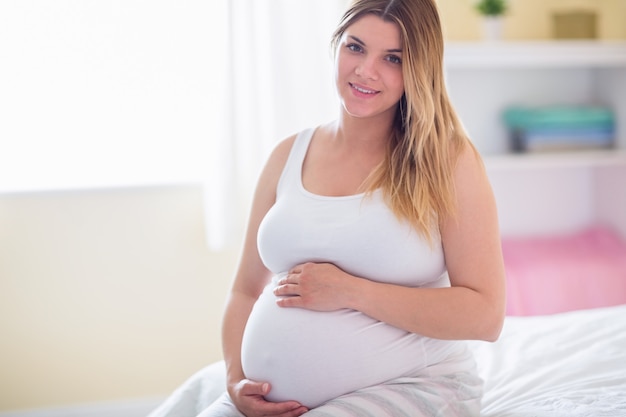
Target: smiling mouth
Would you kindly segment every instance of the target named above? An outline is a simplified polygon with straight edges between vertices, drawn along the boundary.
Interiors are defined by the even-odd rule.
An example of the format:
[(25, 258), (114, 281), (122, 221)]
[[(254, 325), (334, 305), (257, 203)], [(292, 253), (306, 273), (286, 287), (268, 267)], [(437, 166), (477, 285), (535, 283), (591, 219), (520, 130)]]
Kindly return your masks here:
[(366, 89), (362, 87), (360, 87), (351, 83), (349, 83), (350, 86), (357, 91), (364, 94), (376, 94), (380, 91)]

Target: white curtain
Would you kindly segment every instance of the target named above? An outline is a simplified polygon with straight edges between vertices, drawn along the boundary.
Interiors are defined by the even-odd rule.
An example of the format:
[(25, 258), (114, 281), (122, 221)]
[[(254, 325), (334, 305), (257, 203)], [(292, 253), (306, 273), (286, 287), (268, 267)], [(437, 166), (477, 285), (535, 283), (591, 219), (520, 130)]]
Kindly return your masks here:
[(229, 30), (226, 47), (229, 53), (224, 56), (224, 78), (217, 87), (223, 95), (224, 118), (215, 126), (205, 191), (207, 235), (210, 248), (219, 249), (240, 242), (257, 178), (268, 155), (278, 141), (305, 128), (329, 121), (335, 117), (338, 106), (334, 87), (330, 38), (347, 4), (345, 0), (229, 0)]
[(207, 240), (213, 250), (240, 242), (257, 176), (272, 147), (278, 140), (305, 128), (333, 119), (336, 107), (329, 40), (348, 0), (0, 0), (0, 193), (50, 190), (197, 183), (205, 183)]
[(227, 34), (228, 0), (0, 0), (0, 192), (48, 191), (190, 183), (201, 181), (206, 175), (206, 160), (209, 132), (221, 108), (215, 90), (223, 81), (216, 78), (215, 69), (219, 62), (226, 60), (227, 50), (217, 42)]

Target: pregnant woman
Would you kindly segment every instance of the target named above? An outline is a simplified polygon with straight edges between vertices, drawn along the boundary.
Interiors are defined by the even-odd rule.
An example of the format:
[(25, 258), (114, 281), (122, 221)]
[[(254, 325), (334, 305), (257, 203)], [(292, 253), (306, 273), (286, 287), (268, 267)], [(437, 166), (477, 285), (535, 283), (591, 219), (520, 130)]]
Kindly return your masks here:
[[(336, 86), (341, 105), (336, 121), (303, 131), (279, 143), (271, 155), (258, 182), (241, 259), (228, 300), (223, 323), (223, 342), (227, 376), (227, 392), (200, 415), (204, 417), (309, 416), (478, 416), (482, 387), (473, 359), (462, 341), (468, 339), (494, 340), (499, 336), (504, 314), (504, 276), (496, 210), (492, 192), (480, 158), (463, 129), (447, 97), (442, 69), (443, 39), (435, 0), (357, 0), (350, 6), (333, 36)], [(306, 97), (315, 80), (302, 80), (302, 101)]]

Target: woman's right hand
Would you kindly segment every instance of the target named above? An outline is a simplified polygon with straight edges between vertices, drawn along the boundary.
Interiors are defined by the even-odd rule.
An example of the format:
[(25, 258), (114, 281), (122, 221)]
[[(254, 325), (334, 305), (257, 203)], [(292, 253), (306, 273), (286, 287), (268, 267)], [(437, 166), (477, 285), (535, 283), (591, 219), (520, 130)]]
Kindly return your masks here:
[(306, 413), (308, 409), (295, 401), (279, 402), (277, 403), (268, 401), (263, 397), (268, 394), (271, 388), (269, 383), (265, 382), (257, 382), (245, 379), (229, 388), (229, 393), (234, 404), (246, 417), (259, 417), (264, 416), (287, 417), (296, 417)]

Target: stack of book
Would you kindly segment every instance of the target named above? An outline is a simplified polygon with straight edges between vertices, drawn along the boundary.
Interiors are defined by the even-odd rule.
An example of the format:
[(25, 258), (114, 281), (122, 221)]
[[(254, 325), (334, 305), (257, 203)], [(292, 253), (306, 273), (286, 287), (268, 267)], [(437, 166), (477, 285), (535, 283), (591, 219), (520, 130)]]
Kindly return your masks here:
[(615, 134), (615, 118), (613, 113), (609, 108), (593, 106), (553, 106), (532, 108), (526, 107), (510, 107), (504, 113), (504, 121), (511, 134), (511, 146), (514, 151), (523, 152), (533, 152), (562, 150), (607, 148), (613, 146)]

